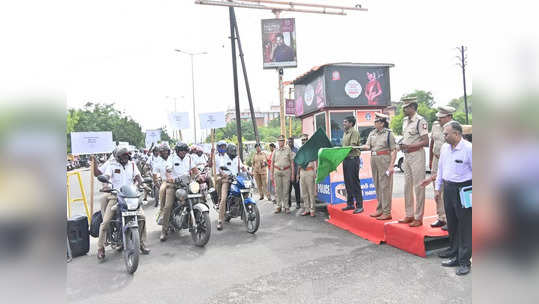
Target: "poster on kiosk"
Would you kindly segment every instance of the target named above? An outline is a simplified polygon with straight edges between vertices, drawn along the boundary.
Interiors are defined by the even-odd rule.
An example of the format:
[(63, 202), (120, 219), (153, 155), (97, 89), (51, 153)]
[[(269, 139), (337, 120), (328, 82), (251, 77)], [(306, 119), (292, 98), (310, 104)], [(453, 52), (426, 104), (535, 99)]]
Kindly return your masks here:
[[(393, 64), (337, 63), (318, 66), (296, 78), (292, 83), (294, 84), (296, 116), (302, 120), (302, 132), (311, 136), (317, 129), (322, 128), (330, 140), (333, 146), (341, 146), (344, 133), (343, 121), (346, 116), (354, 116), (356, 120), (356, 127), (360, 134), (362, 145), (374, 127), (375, 112), (381, 112), (391, 104), (389, 69), (394, 66)], [(335, 204), (345, 203), (347, 194), (344, 182), (342, 164), (322, 182), (318, 186), (318, 199), (326, 203)], [(376, 199), (376, 190), (373, 183), (370, 160), (370, 152), (364, 151), (361, 155), (359, 175), (364, 201)]]

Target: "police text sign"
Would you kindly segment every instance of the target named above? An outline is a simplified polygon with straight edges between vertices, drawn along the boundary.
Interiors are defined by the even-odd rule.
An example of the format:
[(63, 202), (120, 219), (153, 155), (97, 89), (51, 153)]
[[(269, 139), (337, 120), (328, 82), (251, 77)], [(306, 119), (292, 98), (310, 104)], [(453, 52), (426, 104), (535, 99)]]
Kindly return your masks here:
[(73, 155), (97, 154), (106, 153), (110, 153), (114, 149), (114, 145), (112, 139), (112, 132), (71, 132), (71, 150)]

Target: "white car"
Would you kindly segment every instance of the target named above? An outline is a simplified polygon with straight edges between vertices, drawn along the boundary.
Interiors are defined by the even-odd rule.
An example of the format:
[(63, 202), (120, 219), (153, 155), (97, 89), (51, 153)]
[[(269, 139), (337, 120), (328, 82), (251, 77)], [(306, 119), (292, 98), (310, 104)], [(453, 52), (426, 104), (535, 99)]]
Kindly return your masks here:
[[(394, 166), (399, 168), (401, 172), (404, 172), (403, 168), (404, 154), (402, 151), (398, 150), (397, 153)], [(425, 158), (426, 162), (426, 172), (430, 172), (429, 164), (430, 160), (430, 150), (428, 146), (424, 148), (426, 156)], [(403, 136), (395, 136), (395, 139), (397, 143), (399, 142), (402, 137)], [(429, 134), (429, 145), (430, 143), (430, 132)]]

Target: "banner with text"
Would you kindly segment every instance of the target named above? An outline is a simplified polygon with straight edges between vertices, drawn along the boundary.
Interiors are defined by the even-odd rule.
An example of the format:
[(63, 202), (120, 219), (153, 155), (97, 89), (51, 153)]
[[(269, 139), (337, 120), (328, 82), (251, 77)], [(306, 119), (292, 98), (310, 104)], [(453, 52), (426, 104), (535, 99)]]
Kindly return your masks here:
[(189, 129), (190, 127), (189, 114), (188, 112), (172, 112), (174, 113), (170, 113), (168, 118), (172, 128), (175, 129), (181, 130), (182, 129)]
[(112, 132), (108, 131), (109, 132), (71, 132), (71, 150), (73, 155), (99, 154), (104, 153), (110, 153), (114, 148), (114, 144), (112, 138)]
[(215, 129), (222, 128), (226, 126), (225, 117), (225, 112), (213, 112), (211, 113), (201, 113), (199, 116), (200, 124), (200, 128), (203, 129)]

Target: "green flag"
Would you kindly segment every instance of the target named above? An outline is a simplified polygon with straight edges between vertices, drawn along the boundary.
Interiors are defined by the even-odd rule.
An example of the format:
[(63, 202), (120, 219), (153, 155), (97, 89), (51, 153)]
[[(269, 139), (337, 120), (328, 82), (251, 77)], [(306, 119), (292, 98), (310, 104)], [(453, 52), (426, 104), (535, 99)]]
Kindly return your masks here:
[(321, 149), (318, 153), (318, 168), (316, 180), (316, 184), (322, 182), (331, 172), (335, 170), (342, 161), (347, 157), (349, 153), (352, 149), (352, 147), (337, 147), (335, 148), (325, 148)]
[(333, 147), (330, 141), (326, 135), (323, 129), (319, 128), (304, 145), (302, 145), (296, 154), (294, 161), (296, 165), (306, 168), (309, 162), (318, 160), (318, 151), (322, 148)]

